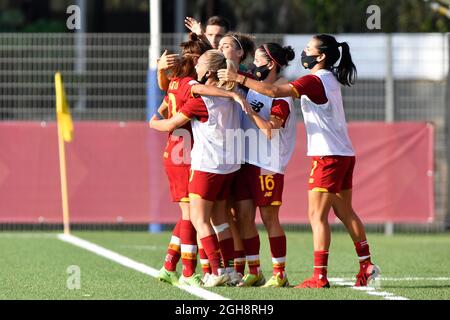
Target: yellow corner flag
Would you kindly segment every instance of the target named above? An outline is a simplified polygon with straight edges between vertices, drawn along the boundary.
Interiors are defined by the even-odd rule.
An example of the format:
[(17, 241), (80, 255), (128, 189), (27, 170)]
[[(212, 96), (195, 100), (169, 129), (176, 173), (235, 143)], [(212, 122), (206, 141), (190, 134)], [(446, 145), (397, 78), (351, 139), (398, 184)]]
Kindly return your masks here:
[(67, 101), (61, 76), (61, 75), (58, 71), (55, 75), (56, 108), (57, 121), (59, 154), (60, 166), (61, 188), (62, 204), (63, 216), (64, 234), (70, 234), (69, 208), (68, 203), (68, 197), (67, 178), (66, 169), (65, 152), (64, 141), (69, 142), (73, 140), (73, 125)]
[(73, 125), (68, 103), (66, 97), (61, 75), (58, 71), (55, 75), (56, 104), (56, 109), (58, 125), (61, 127), (62, 134), (64, 141), (68, 142), (72, 141), (73, 137)]

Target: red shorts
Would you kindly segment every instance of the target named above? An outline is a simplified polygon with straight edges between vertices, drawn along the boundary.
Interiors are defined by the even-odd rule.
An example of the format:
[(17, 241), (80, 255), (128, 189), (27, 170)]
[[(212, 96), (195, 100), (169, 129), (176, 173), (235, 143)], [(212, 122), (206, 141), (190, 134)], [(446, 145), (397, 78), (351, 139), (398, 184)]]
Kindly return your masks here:
[(310, 190), (322, 192), (338, 193), (343, 190), (352, 189), (352, 180), (355, 163), (355, 156), (314, 156), (312, 159), (312, 167), (310, 175), (308, 189)]
[(169, 182), (170, 190), (173, 203), (174, 202), (189, 202), (189, 194), (188, 189), (190, 170), (190, 166), (164, 166)]
[(284, 174), (274, 173), (270, 174), (269, 172), (265, 171), (259, 167), (247, 163), (242, 165), (235, 178), (233, 186), (233, 193), (234, 201), (240, 201), (250, 199), (254, 202), (255, 206), (281, 205), (282, 201), (282, 196), (284, 184)]
[(221, 200), (225, 200), (229, 197), (231, 184), (233, 180), (235, 173), (225, 174), (218, 174), (200, 171), (192, 169), (188, 188), (190, 197), (197, 197), (206, 200), (212, 201)]

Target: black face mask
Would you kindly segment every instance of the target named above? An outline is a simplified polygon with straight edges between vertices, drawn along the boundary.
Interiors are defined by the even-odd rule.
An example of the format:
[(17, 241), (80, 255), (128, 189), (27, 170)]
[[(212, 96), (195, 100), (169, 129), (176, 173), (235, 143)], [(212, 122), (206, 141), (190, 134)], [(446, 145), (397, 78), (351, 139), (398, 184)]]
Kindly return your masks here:
[(266, 79), (269, 74), (271, 70), (267, 67), (268, 64), (262, 66), (256, 67), (253, 63), (253, 65), (250, 69), (252, 74), (254, 75), (256, 79), (260, 81)]
[(301, 56), (301, 62), (302, 66), (306, 69), (311, 69), (316, 65), (319, 63), (316, 59), (319, 55), (314, 55), (310, 56), (306, 55), (306, 53), (303, 49)]

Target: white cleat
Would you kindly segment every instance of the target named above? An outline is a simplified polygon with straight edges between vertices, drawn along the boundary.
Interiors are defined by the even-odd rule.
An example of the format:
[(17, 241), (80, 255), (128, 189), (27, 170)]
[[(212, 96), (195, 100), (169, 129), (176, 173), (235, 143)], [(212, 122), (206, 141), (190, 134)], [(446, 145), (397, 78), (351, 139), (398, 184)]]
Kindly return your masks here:
[(207, 279), (205, 283), (204, 281), (204, 287), (213, 287), (225, 285), (226, 283), (230, 281), (230, 278), (228, 274), (226, 273), (225, 273), (221, 275), (217, 275), (211, 274)]

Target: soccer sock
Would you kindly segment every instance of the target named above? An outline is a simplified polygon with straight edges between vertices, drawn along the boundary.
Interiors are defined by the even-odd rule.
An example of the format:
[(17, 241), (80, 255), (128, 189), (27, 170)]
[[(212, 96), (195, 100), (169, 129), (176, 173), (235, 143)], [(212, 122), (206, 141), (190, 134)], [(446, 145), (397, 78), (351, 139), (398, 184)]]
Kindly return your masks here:
[(172, 236), (168, 247), (167, 252), (165, 259), (164, 266), (165, 269), (172, 272), (176, 270), (176, 266), (181, 256), (180, 249), (181, 240), (180, 239), (180, 231), (181, 221), (183, 220), (179, 219), (173, 230)]
[(221, 267), (221, 263), (220, 258), (221, 258), (218, 240), (215, 234), (212, 234), (206, 237), (202, 238), (201, 237), (201, 242), (209, 261), (211, 269), (211, 273), (215, 275), (219, 275), (219, 271), (218, 271)]
[(219, 241), (219, 246), (223, 261), (224, 267), (225, 268), (233, 268), (234, 266), (234, 242), (232, 237), (225, 239)]
[(197, 263), (197, 246), (196, 231), (190, 220), (182, 220), (181, 225), (181, 255), (183, 267), (183, 276), (188, 277), (192, 276), (195, 271)]
[(327, 269), (329, 251), (314, 251), (314, 278), (319, 280), (327, 277)]
[(235, 251), (234, 264), (234, 268), (236, 272), (241, 274), (243, 275), (245, 271), (245, 265), (246, 261), (245, 254), (245, 250), (237, 250)]
[(260, 268), (260, 261), (259, 256), (260, 246), (260, 242), (259, 235), (249, 239), (243, 239), (244, 248), (245, 248), (247, 262), (249, 267), (249, 273), (251, 274), (255, 274), (255, 275), (259, 274)]
[(269, 240), (272, 257), (273, 269), (273, 276), (280, 272), (280, 278), (284, 278), (285, 269), (286, 253), (286, 238), (284, 234), (283, 236), (273, 237), (269, 237)]
[(360, 265), (362, 267), (371, 263), (371, 259), (368, 242), (365, 238), (364, 240), (357, 242), (354, 243), (357, 254), (359, 259)]
[(200, 247), (199, 252), (200, 261), (202, 269), (204, 275), (208, 273), (211, 274), (211, 269), (207, 254), (203, 248), (201, 248)]

